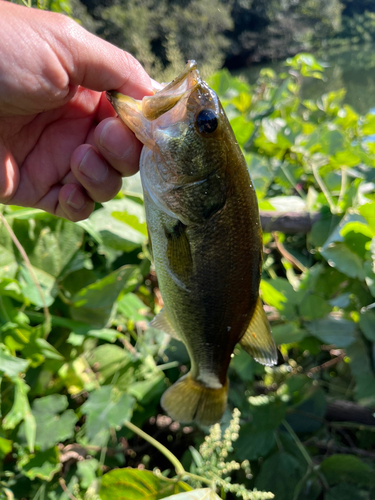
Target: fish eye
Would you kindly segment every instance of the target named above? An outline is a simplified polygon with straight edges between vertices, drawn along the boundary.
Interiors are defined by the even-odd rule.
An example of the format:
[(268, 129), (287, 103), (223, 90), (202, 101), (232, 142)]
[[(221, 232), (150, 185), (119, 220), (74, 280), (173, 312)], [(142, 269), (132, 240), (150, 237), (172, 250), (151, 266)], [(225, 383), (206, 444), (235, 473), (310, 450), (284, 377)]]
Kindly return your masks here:
[(204, 109), (200, 111), (196, 119), (196, 125), (198, 129), (199, 133), (204, 133), (208, 134), (214, 132), (218, 125), (218, 119), (216, 115), (212, 110), (208, 109)]

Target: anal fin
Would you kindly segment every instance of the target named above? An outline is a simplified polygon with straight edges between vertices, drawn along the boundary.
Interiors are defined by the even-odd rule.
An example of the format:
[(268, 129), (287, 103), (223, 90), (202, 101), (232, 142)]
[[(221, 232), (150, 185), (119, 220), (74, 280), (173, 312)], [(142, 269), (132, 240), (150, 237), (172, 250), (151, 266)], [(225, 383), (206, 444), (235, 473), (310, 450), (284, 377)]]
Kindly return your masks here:
[(268, 320), (264, 311), (261, 299), (258, 296), (258, 298), (254, 313), (249, 325), (244, 335), (239, 342), (243, 349), (247, 352), (257, 361), (262, 364), (270, 366), (277, 364), (277, 351)]
[(152, 321), (148, 324), (152, 327), (162, 331), (168, 334), (172, 337), (178, 340), (180, 340), (173, 326), (172, 325), (164, 308), (151, 320)]

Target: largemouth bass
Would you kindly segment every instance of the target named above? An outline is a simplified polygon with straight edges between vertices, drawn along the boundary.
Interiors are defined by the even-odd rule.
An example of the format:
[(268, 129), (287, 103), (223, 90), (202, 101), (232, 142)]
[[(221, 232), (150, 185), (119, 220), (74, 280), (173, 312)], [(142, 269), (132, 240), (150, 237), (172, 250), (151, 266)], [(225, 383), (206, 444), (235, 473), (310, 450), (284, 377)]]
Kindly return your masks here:
[(200, 77), (195, 61), (189, 61), (183, 72), (174, 80), (154, 95), (138, 101), (113, 91), (107, 95), (119, 116), (144, 145), (141, 156), (140, 168), (150, 245), (164, 307), (150, 324), (182, 341), (188, 350), (191, 362), (190, 372), (179, 380), (164, 393), (161, 403), (166, 412), (174, 419), (181, 422), (197, 421), (206, 426), (220, 421), (226, 407), (228, 387), (227, 373), (232, 353), (237, 342), (257, 361), (268, 366), (277, 362), (277, 352), (259, 295), (262, 255), (262, 236), (256, 194), (245, 161), (218, 97)]

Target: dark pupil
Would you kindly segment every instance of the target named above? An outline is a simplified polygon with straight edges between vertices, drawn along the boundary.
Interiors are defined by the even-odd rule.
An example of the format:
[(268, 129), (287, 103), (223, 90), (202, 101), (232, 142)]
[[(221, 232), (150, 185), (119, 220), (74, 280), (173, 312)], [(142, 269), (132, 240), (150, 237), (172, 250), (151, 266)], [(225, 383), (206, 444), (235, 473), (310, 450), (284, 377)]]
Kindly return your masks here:
[(213, 111), (205, 109), (200, 112), (197, 117), (196, 122), (198, 130), (201, 133), (211, 133), (215, 131), (217, 127), (218, 123), (218, 121), (217, 117)]

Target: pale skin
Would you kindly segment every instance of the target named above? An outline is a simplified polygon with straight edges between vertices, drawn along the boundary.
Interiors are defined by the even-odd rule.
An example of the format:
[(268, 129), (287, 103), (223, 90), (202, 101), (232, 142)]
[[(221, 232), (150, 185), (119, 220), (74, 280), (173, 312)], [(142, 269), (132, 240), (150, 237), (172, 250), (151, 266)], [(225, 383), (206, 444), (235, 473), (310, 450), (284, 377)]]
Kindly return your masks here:
[(0, 0), (0, 203), (38, 208), (75, 222), (87, 218), (94, 209), (95, 201), (104, 202), (114, 197), (120, 189), (122, 177), (134, 174), (138, 169), (139, 158), (142, 145), (117, 117), (104, 92), (113, 89), (138, 99), (152, 94), (153, 83), (139, 63), (129, 54), (89, 33), (72, 20), (62, 15), (19, 6)]

